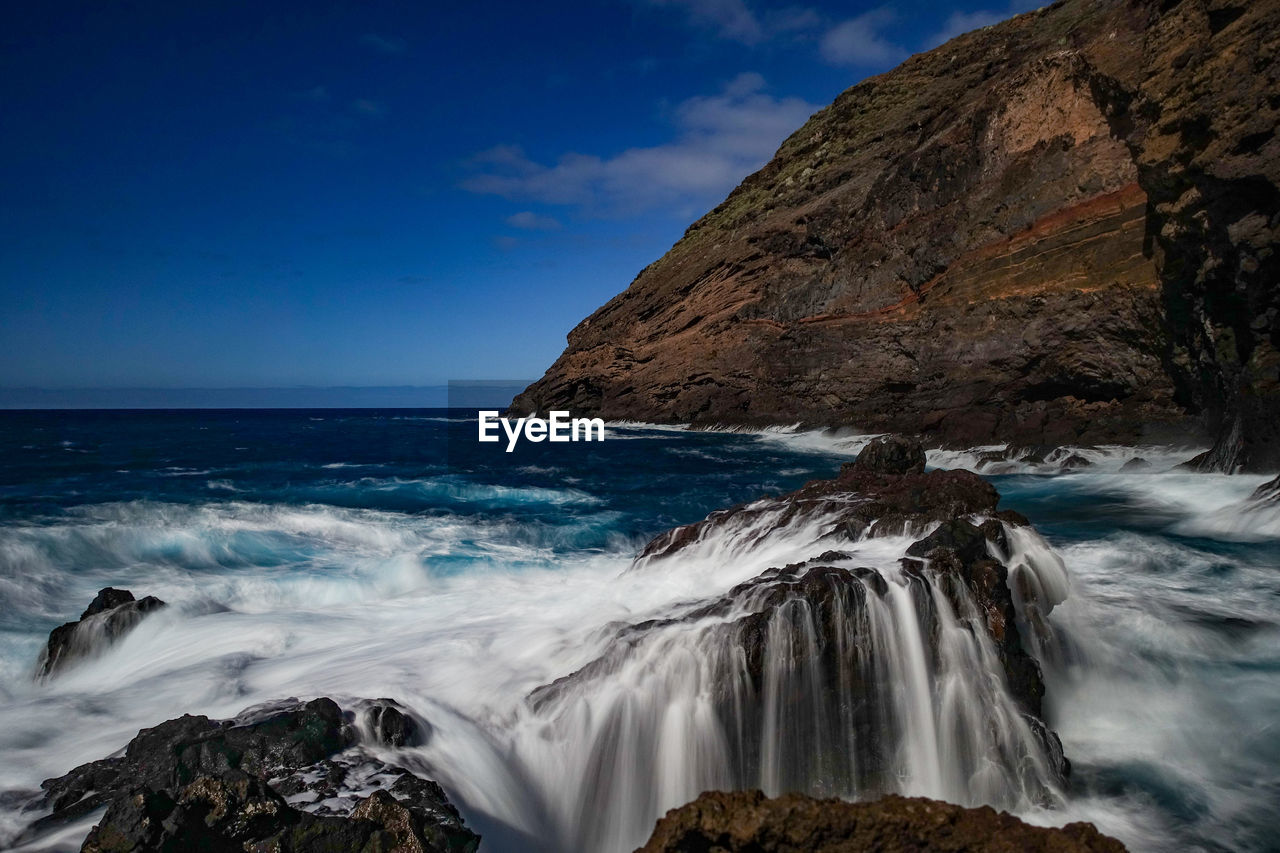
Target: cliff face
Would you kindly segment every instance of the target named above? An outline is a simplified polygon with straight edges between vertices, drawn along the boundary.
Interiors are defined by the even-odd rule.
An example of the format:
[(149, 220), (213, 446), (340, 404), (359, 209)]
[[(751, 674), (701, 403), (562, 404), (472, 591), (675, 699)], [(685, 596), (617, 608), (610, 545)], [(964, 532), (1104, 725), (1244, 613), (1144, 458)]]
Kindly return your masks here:
[(1277, 62), (1280, 2), (1069, 0), (960, 38), (848, 90), (786, 141), (770, 163), (750, 177), (625, 290), (570, 332), (566, 353), (513, 404), (519, 412), (557, 408), (653, 422), (850, 424), (867, 430), (919, 432), (939, 440), (1045, 442), (1133, 440), (1195, 420), (1222, 436), (1207, 464), (1226, 468), (1280, 466), (1276, 230), (1280, 223), (1280, 144), (1273, 138), (1280, 108)]

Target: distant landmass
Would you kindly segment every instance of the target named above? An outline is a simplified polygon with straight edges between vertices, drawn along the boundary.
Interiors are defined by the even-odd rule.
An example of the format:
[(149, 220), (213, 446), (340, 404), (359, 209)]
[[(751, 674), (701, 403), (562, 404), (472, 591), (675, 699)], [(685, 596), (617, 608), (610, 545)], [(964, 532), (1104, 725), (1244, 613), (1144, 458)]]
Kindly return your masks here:
[(216, 409), (255, 408), (477, 408), (489, 407), (505, 408), (520, 391), (529, 384), (529, 380), (461, 380), (442, 385), (412, 386), (318, 386), (218, 388), (0, 388), (0, 409)]

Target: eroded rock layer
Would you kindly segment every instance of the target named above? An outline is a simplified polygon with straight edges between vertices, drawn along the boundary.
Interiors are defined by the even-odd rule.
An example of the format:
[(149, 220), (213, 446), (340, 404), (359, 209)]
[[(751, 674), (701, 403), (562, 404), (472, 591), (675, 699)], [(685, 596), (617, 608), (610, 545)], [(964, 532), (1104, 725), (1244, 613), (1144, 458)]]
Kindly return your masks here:
[(1206, 467), (1280, 467), (1276, 229), (1280, 222), (1280, 145), (1273, 136), (1280, 109), (1280, 2), (1070, 0), (961, 37), (851, 88), (786, 141), (770, 163), (749, 178), (621, 293), (571, 331), (565, 353), (513, 406), (518, 412), (562, 408), (614, 418), (702, 424), (804, 422), (917, 433), (952, 442), (999, 440), (1054, 444), (1154, 438), (1195, 421), (1219, 436)]

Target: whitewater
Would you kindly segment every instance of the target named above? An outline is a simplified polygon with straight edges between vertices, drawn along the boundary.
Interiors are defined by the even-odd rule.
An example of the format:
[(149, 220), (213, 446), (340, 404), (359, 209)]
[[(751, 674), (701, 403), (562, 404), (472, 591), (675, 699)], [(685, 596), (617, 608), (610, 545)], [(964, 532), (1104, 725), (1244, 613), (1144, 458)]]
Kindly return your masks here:
[[(419, 747), (382, 748), (386, 758), (440, 782), (489, 850), (627, 851), (643, 843), (658, 816), (707, 789), (750, 783), (776, 794), (799, 786), (817, 794), (857, 795), (858, 768), (811, 770), (843, 728), (794, 698), (740, 714), (771, 733), (760, 754), (744, 756), (715, 722), (714, 685), (734, 678), (709, 638), (739, 610), (679, 624), (618, 657), (618, 627), (683, 615), (769, 569), (814, 556), (820, 523), (724, 534), (665, 561), (635, 561), (646, 541), (676, 525), (832, 474), (867, 442), (868, 436), (777, 429), (747, 434), (611, 424), (604, 443), (519, 446), (514, 454), (475, 442), (475, 416), (457, 412), (245, 412), (4, 414), (0, 429), (0, 844), (7, 847), (28, 819), (13, 806), (19, 793), (123, 746), (139, 729), (187, 713), (229, 718), (249, 706), (285, 697), (395, 698), (428, 724), (431, 733)], [(973, 685), (965, 675), (991, 671), (990, 650), (960, 630), (946, 635), (952, 662), (935, 674), (919, 666), (917, 608), (897, 565), (913, 536), (857, 541), (849, 564), (875, 568), (889, 580), (885, 603), (848, 608), (877, 639), (876, 662), (901, 689), (885, 699), (901, 726), (892, 758), (901, 792), (1004, 807), (1037, 824), (1091, 820), (1134, 850), (1268, 850), (1280, 826), (1280, 622), (1280, 505), (1249, 500), (1265, 477), (1197, 474), (1176, 467), (1198, 448), (1071, 448), (1090, 465), (1063, 473), (1060, 455), (1036, 462), (990, 461), (1000, 447), (930, 452), (930, 466), (980, 469), (1037, 531), (1015, 542), (1025, 562), (1064, 599), (1051, 613), (1054, 648), (1038, 649), (1048, 689), (1045, 714), (1073, 767), (1069, 785), (1058, 786), (1001, 692)], [(113, 647), (45, 682), (33, 676), (48, 631), (78, 615), (99, 588), (111, 585), (169, 602)], [(603, 658), (614, 662), (593, 678), (550, 694), (543, 688)], [(94, 816), (31, 849), (77, 849)], [(1011, 769), (962, 767), (975, 752), (1008, 756)], [(959, 617), (939, 597), (927, 605), (945, 629)], [(955, 729), (974, 743), (949, 742), (947, 720), (973, 718)], [(800, 670), (772, 675), (776, 683), (807, 684)]]

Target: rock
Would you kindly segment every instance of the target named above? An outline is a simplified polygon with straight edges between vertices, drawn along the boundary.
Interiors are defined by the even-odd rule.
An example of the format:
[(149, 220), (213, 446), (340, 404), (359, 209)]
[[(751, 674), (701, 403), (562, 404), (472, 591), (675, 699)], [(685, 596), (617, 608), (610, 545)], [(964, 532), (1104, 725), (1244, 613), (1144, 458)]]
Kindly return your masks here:
[(1258, 487), (1251, 496), (1251, 501), (1280, 502), (1280, 476), (1277, 477), (1266, 483)]
[(411, 715), (404, 712), (399, 704), (391, 699), (381, 698), (356, 709), (374, 741), (380, 744), (393, 747), (402, 747), (408, 745), (419, 745), (425, 741), (427, 730)]
[(795, 423), (920, 434), (927, 440), (972, 445), (1006, 441), (1035, 444), (1125, 443), (1179, 433), (1203, 422), (1216, 441), (1202, 464), (1213, 470), (1269, 471), (1280, 467), (1280, 219), (1280, 100), (1275, 97), (1280, 4), (1264, 1), (1223, 6), (1155, 0), (1066, 0), (960, 37), (847, 90), (782, 144), (772, 160), (691, 227), (672, 249), (570, 332), (564, 354), (512, 403), (514, 413), (559, 409), (625, 420), (755, 425)]
[[(329, 698), (304, 702), (291, 699), (249, 709), (230, 721), (187, 715), (139, 732), (120, 755), (81, 765), (61, 777), (44, 781), (42, 804), (52, 813), (34, 822), (22, 838), (31, 840), (107, 805), (107, 813), (85, 842), (85, 851), (106, 851), (186, 849), (248, 849), (245, 845), (264, 844), (263, 850), (380, 850), (473, 851), (478, 842), (437, 784), (353, 750), (359, 736), (340, 707)], [(399, 704), (390, 699), (368, 704), (386, 712)], [(381, 786), (382, 790), (366, 800), (359, 791)], [(397, 710), (403, 721), (411, 718)]]
[(740, 526), (784, 506), (786, 522), (802, 516), (822, 515), (831, 519), (832, 530), (854, 531), (874, 536), (901, 534), (962, 515), (997, 515), (998, 491), (978, 475), (965, 470), (936, 470), (925, 473), (914, 469), (904, 474), (881, 473), (855, 462), (843, 464), (838, 478), (811, 482), (796, 492), (712, 513), (705, 520), (672, 529), (649, 542), (641, 552), (640, 559), (667, 557), (698, 542), (715, 528)]
[(1077, 470), (1085, 468), (1092, 467), (1093, 463), (1088, 459), (1078, 454), (1073, 453), (1063, 459), (1060, 465), (1060, 470)]
[(137, 626), (144, 616), (167, 605), (151, 595), (137, 601), (131, 592), (107, 587), (99, 592), (77, 621), (66, 623), (53, 630), (37, 664), (37, 678), (49, 677), (73, 661), (97, 654)]
[(926, 454), (920, 442), (898, 436), (888, 436), (875, 439), (865, 446), (853, 462), (845, 463), (853, 469), (882, 474), (922, 473), (926, 465)]
[(81, 853), (138, 853), (171, 850), (257, 850), (278, 853), (312, 853), (316, 851), (351, 851), (361, 853), (382, 853), (393, 850), (426, 853), (459, 853), (477, 850), (478, 839), (465, 832), (451, 835), (443, 832), (384, 790), (376, 790), (358, 804), (347, 817), (318, 816), (292, 808), (260, 778), (231, 770), (217, 777), (201, 776), (181, 788), (175, 795), (145, 787), (113, 801), (100, 823), (93, 828), (83, 844)]
[(969, 808), (933, 800), (892, 795), (873, 802), (854, 803), (832, 799), (816, 799), (795, 793), (768, 799), (759, 791), (707, 792), (683, 807), (671, 810), (659, 820), (650, 839), (637, 853), (689, 853), (696, 850), (724, 853), (915, 853), (922, 851), (966, 853), (1012, 853), (1019, 850), (1051, 853), (1123, 853), (1125, 847), (1118, 841), (1102, 834), (1091, 824), (1079, 822), (1060, 828), (1038, 828), (990, 807)]
[(1145, 471), (1151, 469), (1151, 463), (1142, 457), (1135, 457), (1125, 462), (1120, 470), (1124, 472)]

